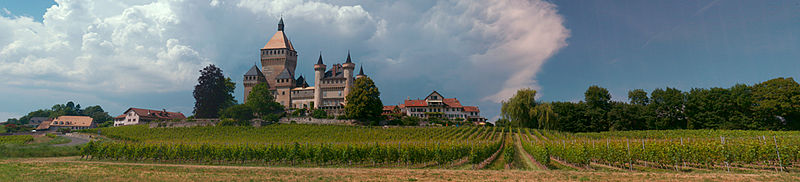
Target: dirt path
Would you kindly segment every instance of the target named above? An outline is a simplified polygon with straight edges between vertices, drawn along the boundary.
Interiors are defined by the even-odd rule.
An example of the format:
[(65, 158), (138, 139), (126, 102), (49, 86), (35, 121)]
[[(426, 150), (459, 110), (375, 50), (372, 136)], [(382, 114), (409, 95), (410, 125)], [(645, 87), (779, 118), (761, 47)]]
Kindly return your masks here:
[(12, 181), (795, 181), (800, 180), (798, 174), (783, 173), (759, 174), (696, 173), (617, 172), (601, 172), (545, 170), (532, 171), (512, 170), (460, 170), (438, 169), (398, 169), (376, 168), (302, 168), (280, 167), (236, 166), (194, 165), (184, 164), (161, 164), (133, 163), (98, 161), (81, 161), (76, 157), (61, 157), (59, 158), (41, 158), (0, 160), (0, 171), (7, 171), (0, 174), (0, 179)]

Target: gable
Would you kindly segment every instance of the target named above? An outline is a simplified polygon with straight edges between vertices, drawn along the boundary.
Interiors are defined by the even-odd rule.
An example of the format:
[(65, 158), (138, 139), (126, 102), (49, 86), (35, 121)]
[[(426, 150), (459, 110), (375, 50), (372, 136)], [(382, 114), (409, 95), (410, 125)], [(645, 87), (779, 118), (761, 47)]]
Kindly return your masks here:
[(439, 92), (434, 91), (426, 97), (425, 100), (442, 100), (443, 98), (443, 96), (438, 93)]

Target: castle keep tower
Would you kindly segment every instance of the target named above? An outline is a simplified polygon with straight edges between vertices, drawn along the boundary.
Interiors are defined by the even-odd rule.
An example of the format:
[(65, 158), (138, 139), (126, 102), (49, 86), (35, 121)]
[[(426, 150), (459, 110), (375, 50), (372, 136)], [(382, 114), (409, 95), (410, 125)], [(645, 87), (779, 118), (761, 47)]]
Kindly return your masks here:
[(270, 90), (276, 90), (277, 76), (282, 73), (285, 69), (293, 79), (297, 63), (297, 54), (291, 42), (284, 33), (284, 23), (282, 18), (281, 18), (278, 25), (278, 30), (261, 50), (261, 59), (262, 71), (267, 81), (270, 86)]

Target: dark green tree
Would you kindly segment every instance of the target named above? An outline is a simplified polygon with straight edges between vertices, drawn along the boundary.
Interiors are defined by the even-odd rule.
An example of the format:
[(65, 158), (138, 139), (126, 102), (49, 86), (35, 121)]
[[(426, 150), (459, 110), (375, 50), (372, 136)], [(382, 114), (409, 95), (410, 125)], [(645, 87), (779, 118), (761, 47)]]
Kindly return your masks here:
[(687, 128), (687, 123), (684, 114), (684, 108), (685, 98), (683, 93), (677, 89), (668, 87), (666, 90), (658, 88), (651, 93), (651, 102), (648, 106), (651, 111), (655, 114), (656, 119), (649, 124), (650, 129), (683, 129)]
[(606, 114), (611, 108), (611, 96), (607, 89), (600, 87), (596, 85), (592, 85), (584, 93), (586, 106), (588, 106), (585, 114), (590, 123), (588, 126), (589, 131), (606, 131), (609, 129), (610, 125), (609, 121), (606, 118)]
[(800, 85), (791, 78), (781, 78), (783, 77), (769, 80), (752, 86), (753, 92), (754, 105), (753, 110), (756, 115), (758, 123), (758, 127), (761, 129), (778, 130), (783, 129), (800, 129), (800, 101)]
[(253, 87), (251, 91), (248, 96), (247, 102), (244, 104), (252, 108), (256, 116), (265, 116), (269, 114), (274, 114), (282, 112), (284, 109), (281, 104), (276, 102), (267, 84), (265, 83), (259, 83)]
[(229, 103), (235, 103), (235, 100), (231, 101), (233, 92), (233, 89), (229, 87), (227, 80), (222, 73), (222, 70), (212, 64), (200, 70), (201, 75), (198, 79), (198, 85), (196, 85), (193, 94), (196, 101), (194, 106), (193, 115), (197, 118), (215, 118), (219, 117), (219, 112), (226, 107), (232, 105)]
[(630, 101), (631, 104), (642, 105), (648, 105), (650, 101), (647, 94), (649, 94), (647, 92), (642, 89), (635, 89), (628, 92), (628, 97)]
[(380, 94), (379, 90), (374, 83), (369, 77), (363, 77), (355, 80), (352, 90), (350, 92), (346, 97), (347, 102), (345, 106), (345, 114), (347, 118), (355, 119), (362, 122), (370, 121), (375, 122), (381, 118), (381, 116), (383, 105), (380, 99)]

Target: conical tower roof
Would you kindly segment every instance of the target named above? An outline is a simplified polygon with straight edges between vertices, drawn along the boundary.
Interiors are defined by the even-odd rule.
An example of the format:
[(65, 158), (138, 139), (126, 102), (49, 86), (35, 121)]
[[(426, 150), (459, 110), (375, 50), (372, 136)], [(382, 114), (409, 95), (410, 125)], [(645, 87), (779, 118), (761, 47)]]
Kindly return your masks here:
[(264, 76), (262, 72), (260, 71), (256, 65), (255, 65), (247, 72), (246, 72), (245, 76), (258, 76), (262, 77)]
[(285, 49), (294, 50), (293, 46), (291, 42), (286, 36), (284, 33), (284, 26), (282, 18), (281, 19), (278, 25), (278, 30), (272, 37), (268, 42), (262, 49)]

